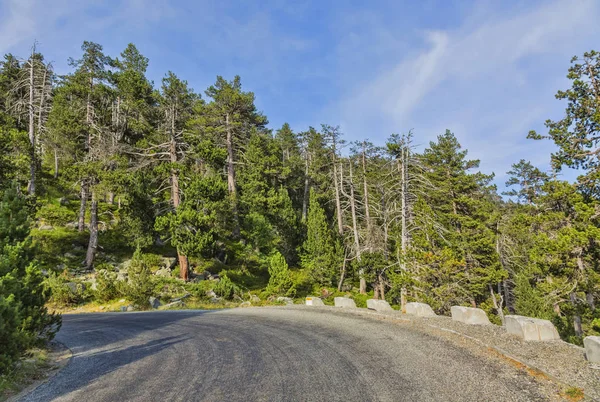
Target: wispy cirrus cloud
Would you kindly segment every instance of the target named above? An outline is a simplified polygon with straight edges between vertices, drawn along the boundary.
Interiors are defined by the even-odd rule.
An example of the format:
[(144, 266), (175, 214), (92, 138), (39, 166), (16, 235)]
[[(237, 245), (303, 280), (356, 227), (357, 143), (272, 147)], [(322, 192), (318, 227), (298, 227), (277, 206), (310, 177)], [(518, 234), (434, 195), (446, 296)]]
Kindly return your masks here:
[[(551, 144), (529, 144), (523, 140), (529, 128), (539, 128), (541, 122), (557, 109), (552, 105), (553, 93), (561, 86), (571, 56), (593, 46), (593, 39), (600, 31), (596, 22), (600, 12), (600, 3), (585, 0), (574, 3), (560, 1), (544, 2), (530, 7), (499, 11), (495, 9), (477, 11), (477, 18), (465, 17), (462, 24), (453, 29), (424, 31), (420, 35), (422, 42), (414, 41), (410, 51), (403, 54), (390, 54), (389, 59), (397, 58), (388, 68), (364, 80), (357, 76), (356, 82), (327, 112), (337, 113), (347, 133), (358, 138), (368, 137), (383, 139), (392, 132), (405, 131), (414, 128), (421, 143), (426, 144), (447, 128), (453, 130), (473, 156), (481, 158), (483, 169), (501, 174), (510, 168), (510, 164), (522, 157), (536, 161), (547, 160), (551, 148)], [(389, 31), (398, 33), (397, 27), (390, 27)]]

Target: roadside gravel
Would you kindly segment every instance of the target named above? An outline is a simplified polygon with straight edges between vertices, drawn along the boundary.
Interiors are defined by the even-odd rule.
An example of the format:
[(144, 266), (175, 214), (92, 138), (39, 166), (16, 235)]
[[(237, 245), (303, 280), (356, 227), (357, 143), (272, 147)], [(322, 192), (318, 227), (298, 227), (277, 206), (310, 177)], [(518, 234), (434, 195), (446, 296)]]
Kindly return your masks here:
[[(406, 326), (433, 335), (442, 337), (470, 350), (474, 353), (484, 353), (490, 355), (495, 355), (500, 359), (511, 362), (514, 366), (519, 367), (521, 362), (532, 369), (529, 373), (540, 381), (550, 382), (556, 384), (558, 388), (575, 387), (583, 390), (587, 398), (600, 401), (600, 366), (592, 364), (586, 360), (583, 348), (561, 341), (537, 342), (526, 342), (513, 335), (507, 333), (503, 327), (495, 325), (469, 325), (454, 321), (449, 317), (442, 316), (434, 317), (417, 317), (404, 314), (396, 311), (383, 313), (364, 309), (342, 309), (328, 306), (312, 308), (329, 314), (334, 313), (368, 316), (377, 319), (393, 320), (397, 325)], [(304, 309), (310, 307), (304, 306), (289, 306), (293, 309)]]

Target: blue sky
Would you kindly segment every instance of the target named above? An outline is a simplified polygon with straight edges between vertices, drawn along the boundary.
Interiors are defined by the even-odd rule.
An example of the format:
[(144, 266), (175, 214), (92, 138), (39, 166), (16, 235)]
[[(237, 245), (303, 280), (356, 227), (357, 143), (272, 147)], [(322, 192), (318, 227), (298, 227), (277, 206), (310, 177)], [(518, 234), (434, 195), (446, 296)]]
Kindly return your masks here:
[(456, 1), (363, 1), (345, 0), (316, 1), (108, 0), (52, 0), (0, 0), (0, 52), (26, 55), (34, 39), (59, 73), (67, 72), (67, 57), (78, 57), (83, 39), (101, 43), (109, 55), (116, 56), (132, 41), (150, 60), (149, 75), (157, 84), (169, 69), (185, 79), (200, 93), (215, 80), (217, 74), (229, 79), (239, 73), (245, 89), (255, 91), (258, 106), (268, 117), (274, 129), (287, 121), (298, 131), (325, 123), (341, 126), (348, 140), (368, 139), (380, 145), (393, 132), (414, 131), (417, 144), (425, 145), (448, 128), (454, 132), (471, 157), (481, 159), (481, 171), (496, 173), (500, 190), (511, 164), (524, 157), (545, 170), (554, 146), (548, 142), (536, 142), (525, 138), (529, 129), (544, 130), (543, 123), (547, 118), (560, 118), (564, 105), (553, 98), (557, 90), (569, 86), (565, 77), (571, 57), (598, 46), (600, 2), (594, 0)]

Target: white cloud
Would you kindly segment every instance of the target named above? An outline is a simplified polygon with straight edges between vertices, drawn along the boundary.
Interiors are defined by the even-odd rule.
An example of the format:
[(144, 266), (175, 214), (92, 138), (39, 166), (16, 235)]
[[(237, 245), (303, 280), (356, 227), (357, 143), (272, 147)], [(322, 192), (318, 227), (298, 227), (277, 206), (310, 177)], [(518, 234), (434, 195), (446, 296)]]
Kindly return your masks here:
[[(471, 155), (482, 159), (482, 168), (488, 171), (505, 172), (523, 151), (524, 136), (532, 126), (550, 116), (550, 111), (555, 111), (552, 94), (557, 88), (557, 76), (547, 76), (556, 73), (557, 64), (562, 78), (566, 73), (566, 67), (571, 56), (578, 53), (600, 30), (597, 24), (600, 3), (590, 0), (584, 0), (573, 3), (557, 0), (511, 14), (495, 10), (485, 13), (478, 12), (476, 20), (466, 16), (461, 27), (450, 30), (438, 30), (421, 33), (425, 40), (418, 51), (402, 55), (390, 54), (389, 59), (396, 58), (396, 63), (366, 80), (359, 76), (355, 77), (357, 84), (352, 86), (328, 112), (338, 115), (345, 131), (355, 138), (369, 137), (380, 141), (391, 133), (414, 128), (421, 143), (425, 144), (447, 128), (453, 130), (466, 148), (471, 149)], [(547, 159), (549, 147), (538, 144), (530, 146), (521, 157), (540, 161), (542, 149)], [(399, 28), (389, 27), (394, 33)]]

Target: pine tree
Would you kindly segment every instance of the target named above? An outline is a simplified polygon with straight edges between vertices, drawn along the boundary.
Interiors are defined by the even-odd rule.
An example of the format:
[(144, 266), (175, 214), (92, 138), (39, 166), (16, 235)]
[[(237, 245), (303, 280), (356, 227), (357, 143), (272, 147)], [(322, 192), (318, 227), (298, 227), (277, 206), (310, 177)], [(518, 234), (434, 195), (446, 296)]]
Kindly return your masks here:
[(233, 231), (234, 238), (240, 236), (240, 225), (238, 199), (238, 187), (236, 175), (236, 166), (243, 157), (243, 153), (252, 133), (263, 130), (268, 122), (265, 116), (257, 110), (254, 104), (254, 92), (242, 92), (241, 80), (238, 75), (231, 81), (227, 81), (218, 75), (216, 83), (205, 91), (208, 98), (213, 99), (204, 109), (204, 129), (211, 133), (213, 137), (218, 139), (227, 152), (227, 183), (231, 201), (234, 224)]
[(583, 169), (585, 173), (580, 179), (581, 184), (598, 198), (600, 194), (600, 160), (598, 156), (600, 149), (600, 52), (594, 50), (584, 53), (581, 60), (576, 56), (571, 59), (571, 66), (568, 71), (567, 78), (573, 82), (570, 89), (557, 91), (556, 99), (568, 101), (563, 119), (555, 121), (549, 119), (545, 123), (548, 130), (548, 135), (541, 135), (532, 130), (527, 138), (540, 139), (551, 139), (557, 146), (559, 150), (551, 156), (554, 169), (559, 170), (564, 166)]
[(273, 295), (285, 295), (291, 287), (293, 283), (290, 274), (287, 262), (282, 254), (276, 252), (269, 260), (269, 282), (265, 291)]
[[(446, 230), (438, 239), (440, 249), (449, 248), (444, 259), (448, 261), (459, 261), (458, 267), (453, 263), (454, 269), (448, 279), (459, 286), (462, 302), (469, 301), (473, 306), (484, 301), (488, 298), (490, 286), (496, 286), (506, 275), (496, 251), (492, 217), (494, 212), (494, 187), (489, 185), (493, 176), (468, 171), (478, 167), (479, 161), (466, 159), (467, 151), (462, 149), (455, 136), (449, 130), (443, 135), (439, 136), (437, 142), (431, 142), (429, 148), (423, 153), (423, 162), (428, 170), (428, 178), (435, 190), (428, 191), (425, 197), (429, 206), (436, 210), (436, 217)], [(426, 280), (432, 284), (435, 273), (430, 271)]]
[(315, 195), (315, 191), (311, 189), (310, 196), (310, 201), (307, 222), (307, 237), (302, 247), (301, 259), (302, 265), (309, 273), (312, 279), (317, 283), (323, 286), (330, 286), (335, 273), (336, 259), (334, 244), (330, 229), (328, 226), (324, 210)]

